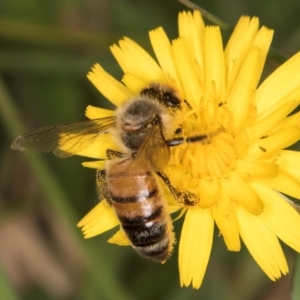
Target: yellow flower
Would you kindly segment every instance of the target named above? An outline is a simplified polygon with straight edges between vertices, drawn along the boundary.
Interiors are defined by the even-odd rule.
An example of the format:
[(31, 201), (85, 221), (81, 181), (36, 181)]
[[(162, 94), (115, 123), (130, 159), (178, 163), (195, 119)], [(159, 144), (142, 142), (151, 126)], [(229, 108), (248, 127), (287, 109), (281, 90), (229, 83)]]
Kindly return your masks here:
[[(199, 11), (179, 13), (179, 37), (171, 42), (162, 28), (150, 31), (150, 39), (157, 61), (131, 39), (125, 38), (110, 49), (124, 73), (122, 83), (112, 77), (99, 65), (94, 66), (88, 77), (101, 93), (117, 107), (153, 82), (169, 83), (188, 104), (182, 111), (183, 118), (182, 131), (186, 142), (171, 148), (171, 158), (164, 171), (174, 187), (189, 196), (175, 199), (163, 191), (169, 212), (181, 211), (179, 216), (185, 219), (179, 240), (179, 266), (181, 286), (199, 288), (203, 279), (211, 251), (215, 222), (229, 251), (239, 251), (242, 240), (255, 260), (272, 281), (289, 272), (279, 239), (300, 253), (300, 216), (281, 193), (300, 199), (300, 153), (285, 149), (300, 139), (300, 113), (292, 113), (300, 101), (300, 53), (296, 54), (280, 67), (263, 82), (259, 82), (274, 31), (259, 26), (258, 18), (241, 17), (224, 51), (220, 29), (216, 26), (205, 26)], [(102, 201), (77, 225), (82, 228), (86, 238), (100, 234), (120, 224), (107, 201)], [(106, 160), (105, 149), (119, 149), (109, 134), (98, 137), (98, 141), (78, 154)], [(114, 115), (113, 111), (88, 106), (86, 114), (91, 119)], [(119, 231), (108, 241), (122, 245), (130, 244), (123, 231)], [(105, 161), (83, 163), (86, 167), (104, 169)]]

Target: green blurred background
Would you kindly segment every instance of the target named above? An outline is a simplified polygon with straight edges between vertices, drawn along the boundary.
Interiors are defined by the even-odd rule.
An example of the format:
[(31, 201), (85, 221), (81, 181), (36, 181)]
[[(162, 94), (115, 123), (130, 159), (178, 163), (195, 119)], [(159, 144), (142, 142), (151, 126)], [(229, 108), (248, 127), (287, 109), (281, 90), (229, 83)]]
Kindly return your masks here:
[[(120, 247), (106, 243), (113, 231), (85, 241), (75, 224), (97, 204), (94, 170), (83, 168), (81, 162), (88, 160), (79, 156), (61, 160), (51, 154), (22, 153), (10, 150), (12, 139), (23, 132), (47, 125), (85, 120), (84, 109), (88, 104), (113, 108), (96, 90), (86, 78), (86, 74), (94, 63), (98, 62), (119, 80), (122, 74), (108, 47), (125, 35), (135, 40), (151, 52), (147, 31), (162, 25), (171, 38), (177, 37), (177, 14), (186, 7), (174, 0), (0, 0), (0, 110), (1, 114), (0, 187), (0, 299), (66, 299), (143, 300), (162, 299), (166, 300), (211, 299), (237, 300), (242, 299), (281, 300), (290, 299), (295, 253), (285, 247), (291, 273), (274, 283), (270, 281), (257, 265), (244, 247), (240, 253), (229, 253), (215, 230), (215, 239), (210, 260), (201, 289), (180, 288), (177, 263), (177, 248), (170, 260), (164, 265), (155, 264), (142, 259), (129, 247)], [(266, 27), (275, 29), (274, 47), (288, 57), (300, 49), (300, 4), (298, 0), (252, 0), (197, 0), (197, 4), (233, 26), (241, 15), (256, 15)], [(267, 64), (267, 74), (279, 64), (270, 59)], [(179, 238), (182, 221), (175, 222), (176, 233)]]

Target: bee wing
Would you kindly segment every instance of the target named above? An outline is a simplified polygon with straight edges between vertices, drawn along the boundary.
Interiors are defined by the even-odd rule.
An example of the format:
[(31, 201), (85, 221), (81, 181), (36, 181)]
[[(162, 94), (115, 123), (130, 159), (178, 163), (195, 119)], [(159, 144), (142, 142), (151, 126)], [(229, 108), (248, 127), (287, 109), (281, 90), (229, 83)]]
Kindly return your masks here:
[(145, 162), (149, 163), (152, 170), (155, 171), (160, 171), (164, 169), (168, 162), (170, 157), (170, 150), (164, 137), (163, 136), (160, 124), (155, 124), (149, 131), (144, 140), (136, 156), (135, 161), (137, 163), (145, 164)]
[(41, 152), (52, 152), (57, 156), (63, 158), (71, 156), (81, 151), (91, 145), (96, 140), (98, 136), (104, 133), (115, 125), (115, 117), (108, 117), (74, 123), (63, 124), (43, 127), (33, 131), (21, 135), (15, 139), (11, 146), (12, 149), (21, 151), (28, 150), (35, 150)]

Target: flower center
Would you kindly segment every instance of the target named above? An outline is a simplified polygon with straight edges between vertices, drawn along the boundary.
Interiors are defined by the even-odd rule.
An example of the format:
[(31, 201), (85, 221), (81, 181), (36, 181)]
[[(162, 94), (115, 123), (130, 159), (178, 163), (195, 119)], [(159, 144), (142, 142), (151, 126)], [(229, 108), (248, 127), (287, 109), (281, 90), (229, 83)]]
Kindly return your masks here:
[(202, 141), (190, 143), (178, 153), (182, 161), (183, 165), (187, 166), (191, 171), (191, 176), (210, 180), (213, 177), (221, 178), (223, 176), (227, 177), (229, 172), (234, 166), (236, 158), (233, 136), (223, 131), (221, 127), (208, 133), (206, 138)]
[(201, 191), (203, 190), (203, 185), (209, 186), (213, 183), (218, 186), (221, 179), (229, 177), (231, 172), (235, 167), (237, 161), (247, 150), (247, 136), (242, 132), (237, 132), (232, 125), (230, 114), (226, 107), (220, 106), (215, 114), (216, 118), (209, 124), (204, 124), (201, 120), (201, 114), (193, 113), (184, 118), (183, 130), (186, 142), (180, 146), (172, 148), (171, 159), (166, 171), (176, 189), (183, 193), (193, 194), (199, 200), (188, 201), (194, 204), (186, 203), (185, 200), (179, 199), (179, 202), (184, 202), (185, 205), (194, 205), (198, 203), (201, 205), (202, 201)]

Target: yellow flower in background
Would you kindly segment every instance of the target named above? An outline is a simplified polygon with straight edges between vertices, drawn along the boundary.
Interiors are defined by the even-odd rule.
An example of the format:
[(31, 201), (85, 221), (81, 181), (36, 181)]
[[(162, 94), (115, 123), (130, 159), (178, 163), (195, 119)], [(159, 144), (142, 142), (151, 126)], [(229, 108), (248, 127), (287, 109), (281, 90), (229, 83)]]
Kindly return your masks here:
[[(182, 132), (186, 142), (171, 148), (170, 160), (164, 171), (175, 188), (192, 197), (183, 197), (176, 199), (163, 190), (169, 213), (178, 211), (184, 222), (181, 234), (177, 239), (179, 244), (179, 269), (181, 286), (201, 287), (211, 250), (215, 222), (229, 251), (239, 251), (242, 240), (255, 260), (272, 281), (289, 272), (279, 239), (300, 253), (300, 216), (280, 192), (300, 200), (300, 153), (285, 149), (300, 139), (300, 113), (291, 114), (300, 103), (300, 53), (296, 54), (280, 67), (263, 82), (259, 83), (274, 31), (259, 26), (258, 18), (241, 17), (224, 50), (220, 30), (217, 26), (205, 26), (199, 11), (179, 13), (179, 37), (171, 42), (162, 28), (150, 31), (150, 39), (157, 61), (131, 39), (125, 38), (110, 49), (125, 74), (121, 82), (112, 77), (99, 65), (94, 66), (88, 77), (101, 93), (115, 105), (119, 106), (140, 92), (142, 88), (154, 82), (171, 85), (188, 105), (182, 109)], [(78, 223), (87, 239), (120, 225), (111, 206), (106, 201), (102, 201)], [(95, 162), (85, 162), (84, 166), (99, 169), (105, 169), (106, 149), (121, 150), (109, 134), (105, 134), (87, 148), (77, 154), (102, 159)], [(114, 115), (114, 111), (88, 106), (86, 113), (88, 118), (95, 119)], [(121, 245), (131, 244), (120, 229), (109, 241)]]

